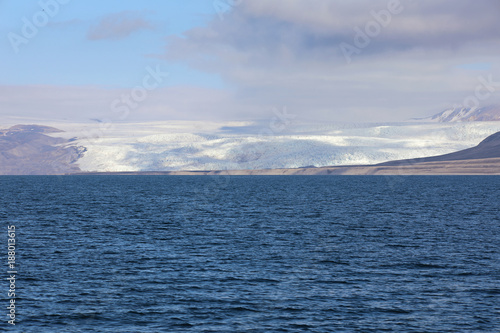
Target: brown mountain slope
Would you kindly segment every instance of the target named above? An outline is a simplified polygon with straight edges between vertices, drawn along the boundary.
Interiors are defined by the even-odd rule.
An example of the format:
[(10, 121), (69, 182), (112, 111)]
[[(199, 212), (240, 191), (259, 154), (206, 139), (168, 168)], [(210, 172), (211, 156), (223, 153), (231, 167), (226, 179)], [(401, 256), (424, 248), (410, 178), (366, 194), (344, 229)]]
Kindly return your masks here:
[(45, 133), (55, 133), (61, 131), (52, 127), (33, 125), (17, 125), (5, 130), (0, 130), (0, 175), (34, 175), (61, 174), (81, 171), (75, 163), (81, 156), (85, 150), (83, 147), (68, 146), (69, 141), (61, 138), (50, 137)]
[(393, 161), (377, 164), (380, 166), (393, 166), (410, 165), (418, 163), (435, 162), (442, 162), (464, 160), (472, 160), (494, 158), (500, 158), (500, 131), (483, 140), (482, 142), (475, 147), (448, 154), (430, 157), (412, 159)]

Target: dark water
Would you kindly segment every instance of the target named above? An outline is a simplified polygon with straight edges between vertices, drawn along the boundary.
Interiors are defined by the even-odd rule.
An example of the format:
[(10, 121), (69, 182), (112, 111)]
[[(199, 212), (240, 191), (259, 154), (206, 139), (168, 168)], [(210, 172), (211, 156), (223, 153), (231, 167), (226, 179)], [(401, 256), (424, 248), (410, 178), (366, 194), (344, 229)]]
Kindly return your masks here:
[[(231, 177), (95, 176), (91, 177), (0, 177), (1, 198), (0, 217), (4, 229), (1, 240), (7, 260), (7, 225), (16, 225), (17, 236), (16, 327), (7, 324), (8, 282), (3, 278), (0, 330), (37, 332), (500, 332), (500, 177)], [(2, 265), (1, 277), (7, 277), (7, 265)]]

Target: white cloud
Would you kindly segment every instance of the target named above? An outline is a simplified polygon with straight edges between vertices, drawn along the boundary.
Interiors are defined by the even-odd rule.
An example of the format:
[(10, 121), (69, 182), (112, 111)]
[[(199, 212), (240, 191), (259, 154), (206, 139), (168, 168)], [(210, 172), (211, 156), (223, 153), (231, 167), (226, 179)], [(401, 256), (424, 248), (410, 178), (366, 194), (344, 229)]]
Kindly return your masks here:
[[(432, 113), (460, 102), (473, 91), (479, 75), (487, 73), (455, 70), (459, 64), (474, 62), (497, 63), (500, 50), (500, 22), (497, 18), (500, 8), (500, 3), (495, 0), (485, 0), (480, 2), (448, 0), (436, 1), (426, 0), (418, 1), (402, 0), (398, 6), (397, 0), (361, 0), (357, 1), (309, 0), (254, 0), (244, 2), (221, 20), (216, 17), (209, 25), (189, 30), (182, 36), (170, 36), (163, 57), (170, 61), (185, 62), (201, 70), (218, 74), (237, 89), (237, 98), (243, 103), (251, 105), (286, 105), (295, 109), (304, 116), (319, 120), (381, 120), (402, 119)], [(364, 30), (368, 23), (377, 24), (371, 11), (388, 13), (389, 8), (397, 8), (386, 27), (379, 24), (380, 32), (371, 38), (366, 48), (357, 46), (359, 53), (351, 54), (352, 62), (348, 63), (339, 45), (344, 42), (355, 46), (356, 27)], [(487, 72), (500, 80), (500, 73), (497, 68)]]
[[(353, 57), (349, 65), (339, 47), (341, 43), (354, 43), (355, 27), (363, 28), (375, 19), (369, 12), (387, 10), (390, 0), (250, 0), (244, 1), (221, 19), (216, 14), (206, 26), (190, 29), (182, 36), (168, 36), (165, 52), (159, 56), (170, 64), (178, 62), (221, 77), (229, 88), (224, 90), (187, 86), (160, 88), (151, 92), (147, 99), (131, 112), (126, 121), (185, 119), (231, 120), (268, 119), (273, 116), (271, 107), (285, 107), (299, 119), (321, 121), (396, 121), (431, 115), (462, 102), (475, 91), (479, 76), (491, 75), (496, 82), (500, 81), (500, 34), (500, 22), (497, 18), (500, 8), (498, 0), (471, 1), (467, 0), (401, 0), (402, 12), (393, 16), (390, 23)], [(42, 118), (82, 120), (93, 118), (119, 120), (110, 107), (111, 102), (131, 90), (107, 89), (102, 87), (20, 86), (0, 86), (0, 100), (3, 116), (23, 115)], [(104, 18), (87, 33), (90, 40), (123, 38), (139, 30), (153, 28), (140, 12), (119, 12)], [(493, 64), (488, 70), (471, 70), (459, 66), (474, 63)], [(483, 104), (499, 103), (498, 88)], [(69, 20), (67, 24), (79, 23)]]
[[(2, 121), (8, 118), (21, 116), (26, 118), (59, 121), (87, 122), (91, 119), (97, 119), (107, 122), (132, 122), (162, 120), (200, 120), (246, 118), (251, 118), (258, 114), (249, 106), (240, 103), (226, 92), (221, 90), (188, 86), (166, 87), (150, 91), (145, 99), (137, 103), (136, 107), (131, 107), (125, 117), (112, 106), (112, 102), (131, 93), (131, 89), (105, 89), (101, 87), (92, 86), (16, 86), (0, 85), (0, 105), (2, 105)], [(268, 109), (259, 111), (261, 116), (266, 117), (270, 113)]]

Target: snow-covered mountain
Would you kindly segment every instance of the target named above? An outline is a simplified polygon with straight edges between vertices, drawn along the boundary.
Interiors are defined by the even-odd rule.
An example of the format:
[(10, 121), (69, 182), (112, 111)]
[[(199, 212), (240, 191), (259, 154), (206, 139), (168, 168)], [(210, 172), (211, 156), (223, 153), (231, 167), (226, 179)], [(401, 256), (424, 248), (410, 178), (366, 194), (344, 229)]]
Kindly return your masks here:
[[(63, 130), (46, 133), (34, 143), (39, 144), (42, 139), (48, 142), (45, 150), (56, 151), (78, 147), (80, 153), (74, 166), (83, 171), (109, 172), (114, 171), (154, 171), (291, 168), (310, 166), (328, 166), (374, 164), (389, 161), (441, 155), (472, 147), (490, 135), (500, 131), (500, 122), (489, 122), (433, 123), (429, 122), (381, 123), (307, 123), (296, 120), (292, 123), (280, 124), (265, 122), (209, 122), (181, 121), (134, 123), (94, 124), (46, 123), (44, 125)], [(26, 158), (39, 164), (30, 152)], [(19, 154), (27, 151), (23, 148)]]
[(444, 122), (462, 122), (485, 121), (500, 121), (500, 105), (492, 105), (484, 107), (478, 108), (479, 107), (468, 108), (454, 108), (448, 109), (433, 116), (425, 118), (419, 119), (414, 119), (421, 121)]
[(153, 122), (138, 124), (118, 124), (99, 130), (99, 126), (85, 128), (75, 125), (53, 124), (66, 131), (52, 135), (65, 138), (79, 138), (73, 144), (87, 148), (85, 155), (77, 162), (82, 171), (150, 171), (294, 168), (308, 166), (348, 165), (373, 164), (393, 160), (415, 158), (445, 154), (475, 146), (489, 135), (500, 131), (500, 122), (434, 123), (338, 124), (310, 124), (298, 122), (282, 127), (271, 127), (267, 124), (245, 122), (233, 123), (197, 122)]

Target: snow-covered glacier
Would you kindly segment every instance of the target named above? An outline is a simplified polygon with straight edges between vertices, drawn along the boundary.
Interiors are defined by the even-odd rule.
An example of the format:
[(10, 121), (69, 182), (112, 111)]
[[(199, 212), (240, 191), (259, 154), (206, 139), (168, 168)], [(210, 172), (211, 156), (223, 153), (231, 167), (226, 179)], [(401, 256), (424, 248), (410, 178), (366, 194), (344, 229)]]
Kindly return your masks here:
[(77, 162), (83, 171), (142, 171), (239, 169), (288, 168), (318, 166), (373, 164), (391, 160), (439, 155), (475, 146), (486, 137), (500, 130), (500, 122), (436, 123), (390, 123), (368, 124), (325, 123), (321, 124), (296, 122), (277, 128), (258, 122), (232, 122), (228, 123), (181, 121), (168, 122), (97, 124), (53, 124), (66, 132), (53, 134), (77, 139), (71, 143), (86, 147), (88, 152)]

